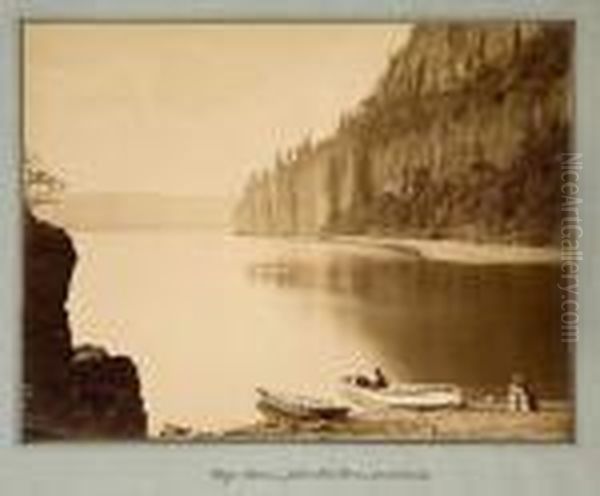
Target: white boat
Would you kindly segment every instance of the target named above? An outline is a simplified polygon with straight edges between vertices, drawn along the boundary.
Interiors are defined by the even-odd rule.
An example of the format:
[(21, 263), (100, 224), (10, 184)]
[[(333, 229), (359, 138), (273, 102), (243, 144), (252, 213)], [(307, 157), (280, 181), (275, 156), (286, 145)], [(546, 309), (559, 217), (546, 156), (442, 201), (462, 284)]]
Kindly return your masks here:
[(350, 410), (348, 406), (338, 404), (324, 399), (284, 393), (277, 393), (261, 388), (256, 388), (259, 398), (257, 405), (258, 409), (265, 414), (307, 420), (316, 420), (320, 419), (327, 420), (343, 419), (347, 416)]
[(379, 388), (359, 385), (350, 377), (342, 380), (341, 393), (354, 404), (365, 409), (397, 409), (431, 410), (449, 408), (458, 408), (464, 406), (464, 396), (461, 388), (453, 384), (433, 383), (401, 383)]

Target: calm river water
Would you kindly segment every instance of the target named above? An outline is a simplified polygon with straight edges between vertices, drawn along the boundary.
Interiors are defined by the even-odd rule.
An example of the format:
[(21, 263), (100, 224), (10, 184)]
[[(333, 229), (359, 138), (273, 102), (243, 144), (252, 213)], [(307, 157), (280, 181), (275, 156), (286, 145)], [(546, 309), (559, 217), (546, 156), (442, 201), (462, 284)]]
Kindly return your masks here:
[(294, 241), (241, 238), (197, 231), (144, 230), (73, 232), (79, 256), (69, 302), (70, 316), (76, 343), (91, 342), (107, 346), (111, 351), (131, 355), (138, 364), (154, 433), (167, 421), (208, 429), (221, 429), (247, 423), (255, 418), (255, 387), (260, 386), (303, 393), (335, 394), (337, 380), (346, 373), (367, 372), (377, 364), (398, 380), (452, 381), (471, 387), (503, 388), (512, 372), (524, 372), (544, 395), (564, 396), (568, 381), (568, 356), (560, 337), (558, 266), (474, 267), (419, 261), (377, 249), (369, 250), (342, 245)]

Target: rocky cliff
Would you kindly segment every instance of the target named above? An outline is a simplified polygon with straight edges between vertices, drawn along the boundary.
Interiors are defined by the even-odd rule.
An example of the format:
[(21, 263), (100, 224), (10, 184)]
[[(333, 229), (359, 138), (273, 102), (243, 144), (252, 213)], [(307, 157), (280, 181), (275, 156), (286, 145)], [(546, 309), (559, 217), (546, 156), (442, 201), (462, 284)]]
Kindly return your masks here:
[(24, 244), (24, 417), (24, 435), (26, 440), (73, 438), (128, 438), (145, 436), (147, 421), (136, 367), (128, 357), (111, 356), (99, 348), (94, 348), (94, 353), (89, 352), (90, 347), (74, 348), (65, 305), (71, 277), (76, 260), (76, 253), (72, 242), (66, 231), (38, 220), (27, 212), (25, 221)]
[(573, 31), (570, 23), (543, 23), (421, 24), (414, 27), (408, 44), (392, 58), (370, 96), (341, 119), (337, 132), (316, 144), (306, 143), (289, 152), (267, 171), (251, 177), (235, 211), (234, 220), (237, 233), (274, 235), (343, 233), (461, 239), (540, 245), (556, 243), (560, 214), (559, 154), (570, 151), (572, 118), (571, 58)]

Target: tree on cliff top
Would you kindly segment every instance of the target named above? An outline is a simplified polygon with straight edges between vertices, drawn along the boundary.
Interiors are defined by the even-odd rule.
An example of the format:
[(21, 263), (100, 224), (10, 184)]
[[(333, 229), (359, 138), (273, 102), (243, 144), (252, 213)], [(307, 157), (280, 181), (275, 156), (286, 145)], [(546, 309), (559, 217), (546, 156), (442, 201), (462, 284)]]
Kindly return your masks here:
[(38, 205), (52, 203), (56, 203), (66, 188), (66, 182), (54, 173), (50, 172), (50, 167), (43, 162), (36, 154), (26, 154), (23, 166), (23, 174), (22, 178), (25, 198), (30, 207)]

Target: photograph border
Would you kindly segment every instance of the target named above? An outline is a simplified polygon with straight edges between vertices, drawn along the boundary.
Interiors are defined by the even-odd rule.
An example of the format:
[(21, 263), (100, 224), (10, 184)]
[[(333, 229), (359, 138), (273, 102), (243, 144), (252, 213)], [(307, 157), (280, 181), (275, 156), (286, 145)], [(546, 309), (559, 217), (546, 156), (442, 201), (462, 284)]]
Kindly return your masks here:
[[(594, 158), (600, 156), (597, 140), (593, 138), (600, 74), (593, 62), (593, 45), (600, 40), (598, 10), (593, 0), (575, 2), (544, 1), (514, 2), (488, 1), (487, 8), (467, 2), (399, 2), (340, 2), (336, 8), (312, 2), (288, 2), (284, 4), (258, 0), (255, 10), (242, 2), (224, 2), (201, 8), (198, 2), (136, 1), (73, 2), (68, 0), (15, 2), (3, 12), (0, 27), (0, 86), (2, 92), (0, 182), (2, 186), (0, 213), (10, 241), (0, 253), (0, 269), (12, 283), (0, 287), (2, 327), (10, 331), (2, 334), (0, 363), (10, 380), (1, 382), (0, 394), (9, 400), (0, 404), (0, 475), (3, 479), (5, 467), (13, 467), (6, 477), (15, 488), (31, 488), (41, 476), (74, 495), (77, 484), (61, 480), (61, 471), (50, 473), (28, 465), (28, 457), (41, 458), (58, 468), (62, 459), (81, 467), (81, 472), (64, 471), (62, 477), (98, 476), (88, 464), (100, 455), (107, 463), (105, 473), (117, 481), (101, 477), (114, 489), (142, 487), (149, 491), (170, 490), (163, 482), (149, 482), (166, 469), (160, 461), (166, 454), (183, 465), (170, 473), (184, 473), (198, 484), (185, 489), (193, 493), (229, 485), (214, 477), (215, 466), (238, 475), (229, 477), (248, 491), (263, 494), (265, 490), (279, 491), (281, 480), (244, 477), (245, 466), (280, 473), (295, 467), (392, 467), (425, 471), (430, 477), (402, 480), (401, 489), (430, 494), (432, 484), (445, 494), (483, 483), (487, 494), (501, 494), (525, 484), (556, 495), (579, 486), (578, 494), (591, 494), (598, 477), (594, 471), (594, 459), (598, 457), (598, 399), (591, 393), (599, 372), (593, 369), (599, 339), (590, 332), (598, 318), (593, 297), (596, 287), (594, 252), (599, 236), (592, 230), (598, 207), (593, 194), (600, 181), (593, 168)], [(196, 22), (357, 23), (466, 20), (573, 20), (576, 24), (575, 61), (576, 151), (584, 154), (581, 185), (584, 257), (581, 263), (580, 325), (573, 379), (576, 383), (576, 442), (572, 445), (564, 442), (492, 441), (407, 442), (403, 441), (305, 441), (265, 440), (200, 442), (184, 445), (159, 445), (145, 441), (118, 445), (114, 443), (95, 445), (66, 442), (27, 446), (20, 445), (21, 323), (22, 308), (21, 265), (20, 159), (23, 151), (22, 101), (19, 81), (22, 76), (21, 38), (23, 22)], [(333, 487), (326, 476), (321, 479), (308, 477), (300, 483), (286, 487), (292, 492), (315, 484), (326, 489)], [(398, 490), (397, 480), (369, 480), (368, 485)], [(118, 470), (117, 460), (137, 467), (132, 477)], [(349, 488), (354, 478), (338, 477), (334, 489)], [(18, 476), (18, 466), (31, 472)], [(366, 480), (357, 485), (369, 491)], [(182, 481), (171, 480), (179, 488)], [(222, 9), (228, 3), (231, 9)]]

